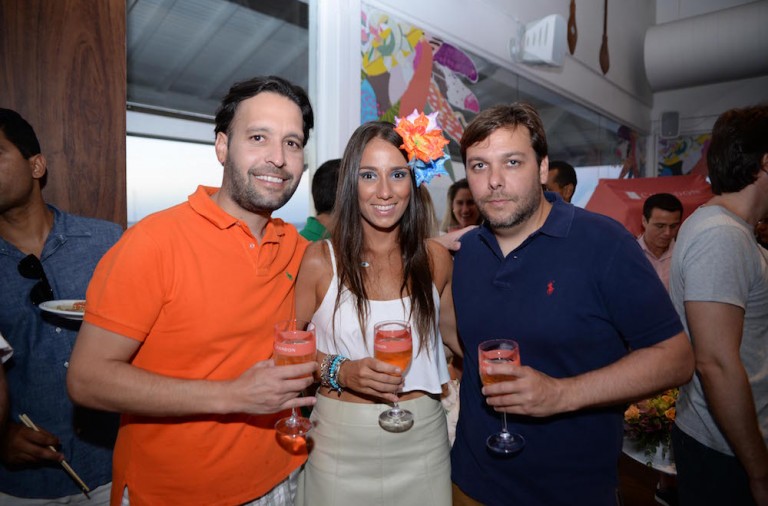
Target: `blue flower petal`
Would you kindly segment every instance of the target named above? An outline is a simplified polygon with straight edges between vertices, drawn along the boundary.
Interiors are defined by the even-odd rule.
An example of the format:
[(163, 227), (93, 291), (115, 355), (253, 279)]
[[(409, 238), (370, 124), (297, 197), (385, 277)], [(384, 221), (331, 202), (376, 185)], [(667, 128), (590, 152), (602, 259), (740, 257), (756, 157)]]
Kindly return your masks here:
[(448, 172), (445, 170), (444, 165), (447, 157), (445, 156), (437, 160), (433, 160), (426, 164), (423, 161), (419, 160), (410, 163), (415, 173), (417, 187), (423, 183), (429, 184), (435, 176), (444, 175), (449, 176)]

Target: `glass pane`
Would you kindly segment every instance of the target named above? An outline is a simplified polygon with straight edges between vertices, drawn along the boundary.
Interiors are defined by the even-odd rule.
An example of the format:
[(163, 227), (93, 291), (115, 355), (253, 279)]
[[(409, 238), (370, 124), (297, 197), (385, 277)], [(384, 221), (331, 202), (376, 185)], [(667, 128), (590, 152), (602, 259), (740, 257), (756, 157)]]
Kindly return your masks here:
[[(591, 185), (592, 175), (600, 173), (602, 178), (628, 174), (620, 169), (622, 165), (632, 169), (630, 176), (642, 175), (644, 167), (645, 140), (613, 120), (566, 97), (518, 75), (514, 72), (452, 42), (446, 34), (437, 34), (424, 27), (393, 15), (375, 6), (362, 3), (361, 121), (379, 118), (388, 120), (409, 114), (414, 107), (440, 113), (441, 125), (451, 140), (449, 147), (452, 163), (448, 170), (454, 180), (464, 176), (458, 145), (463, 129), (476, 115), (477, 111), (496, 105), (522, 101), (530, 103), (540, 112), (547, 135), (550, 160), (563, 160), (579, 168), (584, 167), (584, 185), (579, 181), (576, 193), (587, 191)], [(451, 181), (434, 180), (429, 188), (439, 216), (446, 209), (445, 192)], [(432, 58), (421, 58), (425, 51), (431, 51)], [(622, 163), (629, 157), (636, 163)], [(614, 170), (606, 171), (605, 166), (613, 166)]]
[[(308, 4), (300, 0), (127, 0), (127, 68), (129, 116), (127, 146), (128, 225), (151, 213), (185, 201), (198, 185), (221, 186), (222, 169), (216, 158), (213, 146), (213, 116), (222, 98), (233, 83), (258, 75), (279, 75), (307, 89), (309, 72)], [(302, 182), (290, 203), (273, 215), (302, 227), (309, 210), (309, 194), (307, 178)]]
[(257, 75), (279, 75), (307, 89), (308, 81), (308, 5), (298, 0), (229, 1), (225, 0), (129, 0), (127, 4), (127, 42), (128, 102), (174, 111), (212, 116), (221, 98), (233, 83)]
[(193, 193), (199, 184), (217, 187), (221, 185), (222, 167), (216, 158), (213, 145), (200, 144), (138, 137), (129, 135), (126, 144), (128, 166), (127, 177), (128, 225), (131, 225), (147, 215), (186, 201), (188, 196)]
[[(221, 185), (223, 169), (216, 157), (213, 145), (146, 138), (129, 135), (127, 139), (127, 153), (128, 167), (127, 176), (128, 226), (133, 224), (149, 214), (168, 208), (183, 202), (201, 185), (217, 187)], [(309, 183), (306, 170), (298, 189), (287, 205), (272, 214), (302, 229), (309, 211)]]

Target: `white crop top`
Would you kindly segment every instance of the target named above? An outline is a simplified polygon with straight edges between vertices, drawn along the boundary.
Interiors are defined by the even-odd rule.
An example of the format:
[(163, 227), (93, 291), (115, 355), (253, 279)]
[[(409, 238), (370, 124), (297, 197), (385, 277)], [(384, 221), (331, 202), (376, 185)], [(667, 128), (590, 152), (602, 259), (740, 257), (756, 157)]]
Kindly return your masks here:
[[(366, 336), (365, 341), (361, 338), (354, 297), (345, 287), (340, 302), (340, 306), (335, 315), (335, 339), (333, 333), (334, 308), (339, 287), (334, 251), (330, 241), (326, 240), (329, 246), (333, 273), (333, 277), (324, 298), (312, 319), (316, 327), (317, 350), (327, 354), (339, 354), (354, 360), (373, 356), (373, 328), (376, 322), (388, 320), (407, 320), (411, 303), (410, 298), (383, 301), (369, 300), (370, 314), (366, 324)], [(430, 345), (429, 353), (425, 350), (419, 351), (419, 334), (412, 321), (413, 356), (411, 364), (406, 373), (403, 392), (419, 390), (435, 394), (442, 393), (442, 385), (450, 380), (441, 336), (437, 324), (439, 320), (439, 294), (433, 283), (433, 297), (438, 314), (435, 320), (435, 335)]]

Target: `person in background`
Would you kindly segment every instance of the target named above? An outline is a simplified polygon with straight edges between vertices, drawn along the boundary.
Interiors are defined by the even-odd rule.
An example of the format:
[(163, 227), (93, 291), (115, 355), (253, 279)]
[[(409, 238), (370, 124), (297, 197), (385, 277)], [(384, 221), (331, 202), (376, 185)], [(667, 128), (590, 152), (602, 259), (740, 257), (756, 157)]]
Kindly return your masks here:
[[(565, 203), (562, 199), (541, 189), (548, 176), (547, 142), (541, 119), (533, 106), (517, 103), (493, 107), (478, 114), (465, 130), (460, 145), (470, 187), (485, 222), (464, 235), (454, 258), (453, 289), (458, 331), (464, 350), (464, 369), (460, 389), (461, 407), (451, 458), (455, 505), (498, 504), (617, 505), (617, 464), (622, 447), (624, 403), (688, 381), (693, 373), (692, 349), (661, 282), (626, 229), (613, 220)], [(518, 340), (522, 365), (493, 364), (486, 373), (510, 376), (509, 380), (482, 387), (478, 368), (478, 343), (499, 337)], [(485, 440), (501, 428), (501, 412), (506, 413), (510, 432), (521, 434), (527, 443), (518, 453), (504, 457), (490, 453)]]
[(112, 503), (210, 505), (291, 505), (295, 488), (295, 473), (307, 456), (281, 445), (273, 425), (289, 408), (313, 405), (314, 397), (299, 397), (299, 393), (311, 384), (315, 363), (275, 366), (271, 359), (276, 322), (294, 317), (294, 283), (307, 243), (292, 226), (270, 215), (292, 197), (303, 173), (304, 148), (313, 124), (312, 108), (304, 90), (277, 76), (253, 78), (232, 86), (217, 111), (215, 121), (215, 153), (224, 170), (221, 189), (200, 186), (187, 202), (149, 216), (133, 226), (99, 264), (87, 293), (88, 305), (73, 353), (68, 378), (69, 394), (80, 404), (123, 413), (115, 451)]
[[(46, 203), (41, 192), (47, 180), (47, 162), (33, 127), (14, 110), (0, 108), (0, 287), (0, 331), (16, 352), (5, 368), (9, 397), (9, 420), (0, 440), (0, 505), (38, 504), (40, 500), (56, 500), (74, 504), (86, 499), (78, 486), (57, 463), (65, 458), (92, 490), (90, 504), (108, 504), (110, 488), (112, 452), (119, 420), (115, 414), (92, 411), (74, 406), (66, 393), (66, 374), (71, 352), (80, 323), (41, 311), (39, 304), (55, 299), (83, 299), (94, 268), (102, 256), (121, 236), (122, 227), (106, 221), (72, 215)], [(20, 423), (20, 414), (26, 414), (41, 430), (37, 432)]]
[(575, 192), (577, 184), (577, 176), (574, 167), (570, 164), (564, 161), (551, 161), (549, 165), (549, 170), (547, 180), (545, 184), (545, 189), (560, 194), (564, 201), (570, 203)]
[(336, 198), (336, 190), (341, 159), (332, 159), (325, 162), (318, 168), (313, 177), (312, 182), (312, 194), (316, 215), (315, 217), (308, 217), (306, 224), (300, 232), (301, 236), (310, 241), (316, 241), (330, 237), (329, 233), (331, 226), (331, 215)]
[[(412, 157), (400, 147), (405, 143), (395, 125), (387, 122), (368, 122), (357, 128), (349, 141), (342, 160), (339, 191), (331, 240), (311, 245), (303, 261), (297, 284), (297, 317), (313, 321), (317, 327), (318, 360), (321, 364), (321, 385), (313, 412), (312, 451), (301, 475), (297, 505), (368, 504), (392, 504), (449, 505), (451, 501), (449, 450), (445, 416), (439, 397), (448, 375), (442, 340), (457, 347), (450, 286), (452, 261), (449, 252), (428, 238), (428, 193), (425, 185), (416, 185), (418, 167), (408, 166)], [(407, 372), (374, 358), (374, 323), (389, 320), (406, 320), (412, 324), (413, 356)], [(399, 396), (401, 406), (413, 412), (415, 423), (407, 432), (388, 433), (379, 426), (378, 417)]]
[(643, 209), (642, 224), (644, 231), (637, 239), (638, 243), (666, 288), (669, 290), (669, 278), (672, 256), (674, 249), (676, 237), (682, 220), (683, 206), (680, 200), (672, 194), (664, 193), (660, 193), (649, 196), (644, 202)]
[(754, 230), (755, 236), (758, 242), (763, 248), (768, 249), (768, 219), (762, 219), (757, 222)]
[[(642, 214), (642, 223), (644, 231), (637, 239), (640, 246), (667, 290), (669, 290), (669, 277), (672, 255), (678, 230), (682, 220), (683, 206), (679, 199), (672, 194), (664, 193), (650, 195), (644, 202)], [(676, 479), (672, 476), (659, 471), (655, 497), (656, 502), (666, 506), (672, 506), (677, 504)]]
[(466, 179), (460, 179), (452, 184), (448, 189), (447, 198), (447, 206), (445, 214), (440, 227), (440, 232), (444, 233), (462, 229), (469, 226), (478, 225), (481, 221), (481, 217), (471, 193)]
[(680, 505), (768, 504), (768, 325), (768, 263), (765, 253), (756, 243), (753, 233), (757, 221), (768, 214), (768, 104), (723, 112), (714, 125), (707, 161), (714, 197), (688, 217), (680, 230), (672, 261), (670, 285), (672, 299), (694, 346), (697, 375), (681, 389), (672, 436)]

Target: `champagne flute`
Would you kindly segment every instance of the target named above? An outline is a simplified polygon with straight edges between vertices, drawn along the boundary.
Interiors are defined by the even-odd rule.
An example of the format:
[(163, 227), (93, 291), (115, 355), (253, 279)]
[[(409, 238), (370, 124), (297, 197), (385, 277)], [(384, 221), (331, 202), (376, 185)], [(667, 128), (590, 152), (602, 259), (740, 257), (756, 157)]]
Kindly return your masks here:
[[(299, 364), (316, 361), (316, 348), (315, 325), (311, 322), (300, 320), (292, 319), (278, 322), (275, 326), (274, 352), (273, 357), (276, 366)], [(280, 435), (294, 438), (306, 435), (312, 427), (311, 421), (305, 417), (299, 415), (296, 408), (292, 408), (290, 416), (279, 420), (274, 427)]]
[[(411, 325), (405, 321), (392, 320), (378, 323), (374, 325), (374, 357), (379, 360), (398, 367), (404, 375), (411, 362), (412, 350)], [(411, 428), (414, 422), (413, 414), (407, 410), (400, 408), (396, 401), (391, 408), (381, 413), (379, 417), (379, 425), (385, 430), (391, 432), (404, 432)]]
[[(487, 367), (498, 364), (513, 364), (520, 365), (519, 345), (515, 340), (495, 339), (479, 343), (478, 350), (479, 371), (482, 383), (485, 386), (500, 382), (515, 380), (513, 376), (501, 374), (489, 374)], [(520, 434), (510, 433), (507, 429), (506, 413), (502, 411), (502, 430), (489, 436), (486, 441), (486, 445), (492, 452), (503, 455), (513, 454), (521, 450), (525, 445), (525, 440)]]

